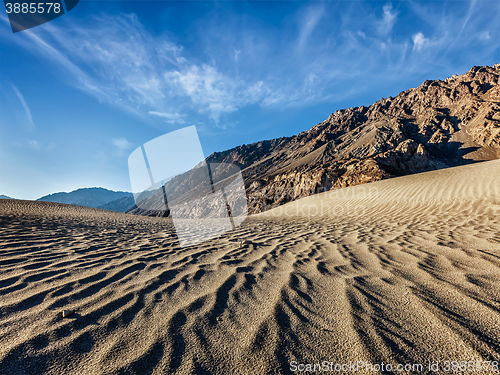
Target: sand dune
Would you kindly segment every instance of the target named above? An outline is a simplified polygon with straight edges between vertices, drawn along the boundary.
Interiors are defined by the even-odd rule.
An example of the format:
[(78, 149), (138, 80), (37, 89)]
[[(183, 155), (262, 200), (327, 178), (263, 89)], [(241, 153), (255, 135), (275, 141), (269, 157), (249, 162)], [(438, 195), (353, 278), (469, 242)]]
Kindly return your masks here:
[[(366, 362), (373, 364), (423, 364), (423, 371), (414, 370), (400, 373), (429, 373), (427, 364), (439, 361), (440, 373), (444, 373), (445, 361), (498, 361), (500, 357), (500, 160), (482, 163), (352, 187), (307, 198), (247, 219), (239, 228), (216, 239), (188, 248), (179, 248), (171, 220), (142, 217), (50, 203), (0, 200), (0, 374), (293, 374), (300, 364)], [(67, 319), (58, 314), (66, 308), (76, 313)], [(360, 367), (358, 373), (374, 373)], [(480, 373), (493, 373), (484, 367)]]

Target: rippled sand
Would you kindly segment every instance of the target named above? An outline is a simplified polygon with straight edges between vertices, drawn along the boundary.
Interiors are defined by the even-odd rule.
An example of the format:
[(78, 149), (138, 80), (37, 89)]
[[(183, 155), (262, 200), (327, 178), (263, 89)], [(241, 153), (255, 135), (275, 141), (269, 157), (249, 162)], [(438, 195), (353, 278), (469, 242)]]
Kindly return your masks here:
[[(500, 360), (500, 160), (384, 181), (313, 196), (246, 220), (239, 228), (218, 238), (193, 247), (179, 248), (171, 221), (42, 202), (0, 200), (0, 374), (285, 374), (292, 373), (291, 361), (299, 364), (328, 362), (340, 364), (362, 361), (374, 364), (423, 364), (425, 374), (429, 362)], [(76, 311), (69, 319), (58, 316), (64, 308)]]

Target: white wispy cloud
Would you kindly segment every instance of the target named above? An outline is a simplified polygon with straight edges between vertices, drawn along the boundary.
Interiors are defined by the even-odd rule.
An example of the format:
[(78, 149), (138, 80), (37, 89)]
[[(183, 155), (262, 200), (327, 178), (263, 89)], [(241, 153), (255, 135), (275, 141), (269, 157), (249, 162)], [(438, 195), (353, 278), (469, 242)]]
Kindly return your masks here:
[[(253, 105), (284, 108), (304, 106), (344, 99), (346, 95), (373, 88), (383, 79), (396, 80), (418, 72), (429, 70), (429, 62), (453, 69), (453, 54), (478, 40), (487, 40), (489, 45), (482, 53), (486, 55), (500, 46), (500, 23), (493, 18), (487, 22), (479, 17), (485, 4), (477, 2), (458, 10), (445, 4), (440, 12), (430, 11), (417, 2), (408, 2), (395, 9), (391, 3), (369, 7), (362, 3), (327, 3), (299, 5), (296, 13), (277, 27), (263, 26), (261, 22), (245, 15), (244, 22), (237, 13), (226, 23), (209, 28), (201, 21), (198, 29), (192, 29), (199, 37), (196, 52), (171, 40), (166, 34), (157, 34), (144, 25), (135, 14), (102, 15), (84, 18), (77, 24), (67, 24), (63, 33), (50, 23), (44, 26), (49, 32), (36, 34), (27, 30), (16, 40), (24, 44), (26, 50), (51, 61), (59, 74), (64, 71), (67, 81), (100, 100), (139, 114), (161, 117), (168, 123), (183, 124), (188, 118), (194, 122), (204, 121), (208, 124), (220, 124), (231, 120), (230, 115), (243, 108)], [(405, 6), (409, 11), (400, 11)]]
[(24, 97), (17, 87), (15, 85), (11, 84), (12, 87), (16, 95), (20, 101), (23, 107), (25, 114), (27, 122), (28, 128), (28, 130), (34, 130), (36, 127), (33, 121), (31, 111)]
[(391, 11), (393, 10), (392, 3), (389, 3), (383, 6), (383, 18), (379, 24), (378, 30), (381, 34), (385, 35), (391, 32), (392, 30), (398, 14), (399, 13)]
[(40, 150), (42, 146), (43, 145), (39, 142), (35, 140), (28, 140), (28, 146), (31, 148), (35, 150)]
[(185, 119), (186, 115), (182, 115), (176, 112), (176, 113), (161, 112), (155, 111), (149, 111), (149, 114), (155, 116), (159, 117), (164, 118), (166, 122), (170, 123), (174, 123), (183, 124), (186, 122)]
[(429, 39), (425, 37), (423, 33), (422, 32), (418, 32), (412, 36), (412, 38), (414, 45), (414, 49), (415, 51), (419, 51), (423, 49), (429, 45), (430, 43)]
[(125, 138), (112, 138), (112, 141), (113, 145), (117, 147), (118, 149), (123, 151), (129, 149), (133, 147), (133, 145)]
[(484, 31), (482, 32), (478, 35), (478, 37), (479, 39), (485, 41), (490, 40), (491, 38), (490, 33), (488, 31)]
[(311, 35), (321, 19), (324, 14), (324, 10), (323, 6), (317, 6), (311, 8), (307, 10), (300, 29), (298, 41), (297, 45), (299, 51), (302, 51), (307, 44)]
[(165, 73), (164, 77), (169, 86), (175, 89), (176, 94), (188, 97), (202, 113), (207, 113), (217, 124), (221, 114), (233, 112), (242, 107), (259, 102), (262, 98), (266, 90), (262, 81), (256, 82), (252, 84), (248, 82), (228, 77), (219, 72), (214, 67), (204, 64), (200, 66), (193, 65), (182, 71), (173, 71)]
[(241, 55), (241, 50), (239, 50), (235, 49), (234, 52), (234, 60), (237, 61), (238, 61), (239, 57), (240, 53)]
[[(156, 36), (142, 24), (135, 15), (125, 15), (111, 16), (102, 15), (91, 18), (88, 25), (73, 26), (65, 33), (51, 33), (36, 35), (28, 31), (25, 42), (26, 48), (40, 52), (49, 59), (62, 65), (72, 77), (77, 78), (75, 82), (78, 87), (101, 100), (126, 108), (137, 113), (153, 111), (159, 112), (166, 107), (174, 108), (183, 105), (188, 105), (197, 112), (208, 115), (217, 122), (222, 114), (233, 112), (244, 106), (258, 102), (263, 91), (257, 89), (263, 85), (261, 81), (240, 80), (219, 72), (215, 66), (202, 63), (192, 63), (182, 56), (183, 47), (172, 43), (163, 36)], [(236, 49), (234, 56), (236, 60), (241, 51)], [(180, 118), (168, 120), (180, 123)], [(47, 28), (53, 30), (53, 26), (47, 24)]]

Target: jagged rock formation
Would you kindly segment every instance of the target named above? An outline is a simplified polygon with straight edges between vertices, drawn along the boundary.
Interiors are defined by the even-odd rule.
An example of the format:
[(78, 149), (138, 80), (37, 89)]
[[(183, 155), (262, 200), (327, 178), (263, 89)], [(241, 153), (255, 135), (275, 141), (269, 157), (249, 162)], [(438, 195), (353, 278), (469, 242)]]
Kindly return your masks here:
[[(280, 138), (241, 146), (226, 151), (214, 153), (207, 158), (208, 163), (233, 163), (241, 167), (247, 193), (249, 213), (257, 213), (312, 194), (338, 188), (361, 184), (388, 178), (475, 162), (500, 158), (500, 63), (490, 67), (475, 67), (461, 76), (455, 75), (445, 80), (426, 81), (418, 87), (402, 92), (396, 97), (384, 98), (368, 107), (363, 106), (336, 111), (323, 122), (293, 137)], [(189, 185), (189, 173), (172, 181), (181, 190)], [(220, 171), (216, 170), (211, 173), (216, 176)], [(132, 213), (142, 213), (136, 209)]]

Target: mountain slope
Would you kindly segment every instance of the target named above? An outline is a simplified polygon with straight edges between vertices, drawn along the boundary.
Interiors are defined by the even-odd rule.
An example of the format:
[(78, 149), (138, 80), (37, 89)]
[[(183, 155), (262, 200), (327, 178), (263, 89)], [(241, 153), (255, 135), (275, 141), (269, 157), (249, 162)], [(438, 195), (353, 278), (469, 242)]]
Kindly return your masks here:
[(125, 212), (133, 207), (134, 207), (135, 203), (134, 198), (132, 194), (128, 195), (114, 200), (106, 203), (97, 207), (97, 208), (111, 211), (120, 212)]
[(0, 195), (0, 199), (15, 199), (8, 196), (4, 195)]
[(62, 192), (52, 194), (36, 199), (39, 201), (43, 201), (76, 205), (95, 208), (117, 199), (126, 197), (131, 195), (131, 193), (118, 191), (112, 191), (107, 189), (94, 187), (95, 188), (86, 188), (78, 189), (68, 193)]
[[(323, 122), (293, 137), (280, 138), (236, 147), (226, 151), (214, 153), (207, 158), (208, 163), (233, 163), (241, 167), (248, 198), (249, 213), (258, 213), (291, 201), (323, 191), (370, 182), (393, 177), (500, 158), (500, 63), (490, 67), (475, 67), (461, 76), (455, 75), (445, 80), (426, 81), (418, 87), (407, 90), (394, 97), (384, 98), (368, 107), (363, 106), (336, 111)], [(175, 178), (168, 183), (178, 191), (189, 190), (193, 173), (189, 172)], [(215, 177), (225, 172), (216, 168), (211, 173)], [(149, 199), (158, 199), (157, 206), (161, 207), (161, 193)], [(134, 208), (131, 213), (151, 214)]]

